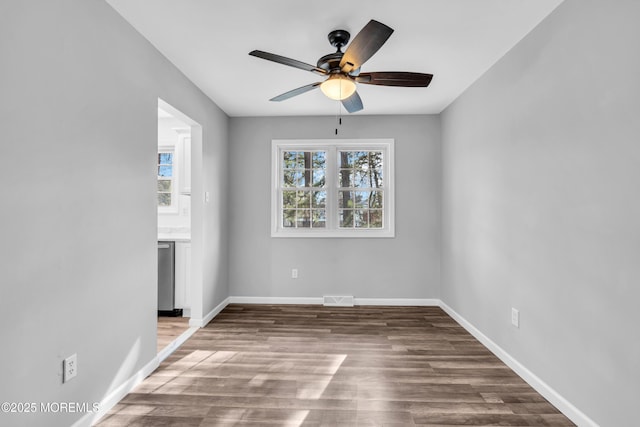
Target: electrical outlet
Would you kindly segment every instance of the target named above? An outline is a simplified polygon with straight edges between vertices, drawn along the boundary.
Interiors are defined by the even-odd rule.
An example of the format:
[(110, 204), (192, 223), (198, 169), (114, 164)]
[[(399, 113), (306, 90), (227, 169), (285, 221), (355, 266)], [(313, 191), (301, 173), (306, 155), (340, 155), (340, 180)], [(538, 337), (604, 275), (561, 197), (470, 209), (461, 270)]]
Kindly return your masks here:
[(77, 354), (74, 354), (64, 359), (63, 364), (63, 383), (66, 383), (77, 375)]
[(519, 310), (512, 308), (511, 311), (511, 322), (514, 327), (519, 328)]
[(298, 269), (295, 269), (295, 268), (291, 270), (291, 278), (293, 279), (297, 279), (298, 277)]

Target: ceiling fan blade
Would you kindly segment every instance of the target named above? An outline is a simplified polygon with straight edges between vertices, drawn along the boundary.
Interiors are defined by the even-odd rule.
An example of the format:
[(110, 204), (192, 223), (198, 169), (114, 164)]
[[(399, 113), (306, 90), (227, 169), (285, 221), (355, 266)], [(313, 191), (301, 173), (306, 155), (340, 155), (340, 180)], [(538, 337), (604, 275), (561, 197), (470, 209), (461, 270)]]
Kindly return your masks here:
[(348, 74), (353, 70), (358, 68), (376, 53), (392, 34), (394, 30), (387, 26), (375, 20), (371, 20), (355, 37), (348, 46), (339, 64), (342, 71)]
[(431, 74), (408, 72), (373, 72), (369, 73), (360, 73), (356, 78), (356, 82), (365, 84), (389, 86), (414, 87), (427, 87), (431, 82), (433, 75)]
[(258, 50), (255, 50), (251, 52), (250, 51), (249, 55), (268, 60), (285, 65), (300, 69), (307, 71), (314, 72), (321, 75), (326, 75), (327, 71), (312, 65), (306, 63), (282, 56)]
[(321, 82), (318, 82), (300, 87), (287, 92), (270, 99), (270, 101), (274, 101), (279, 102), (290, 98), (307, 92), (316, 88), (320, 86)]
[(356, 90), (349, 98), (342, 100), (342, 104), (349, 113), (357, 112), (363, 109), (363, 105), (362, 101)]

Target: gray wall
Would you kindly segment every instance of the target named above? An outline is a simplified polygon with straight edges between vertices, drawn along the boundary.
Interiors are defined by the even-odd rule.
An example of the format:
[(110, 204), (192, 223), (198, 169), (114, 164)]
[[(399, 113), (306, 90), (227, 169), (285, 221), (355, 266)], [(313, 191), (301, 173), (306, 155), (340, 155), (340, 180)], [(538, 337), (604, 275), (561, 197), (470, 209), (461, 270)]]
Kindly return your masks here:
[[(204, 208), (204, 254), (215, 267), (206, 267), (204, 313), (228, 296), (226, 280), (226, 232), (221, 230), (226, 210), (227, 117), (102, 0), (71, 0), (52, 2), (40, 1), (0, 3), (0, 103), (2, 204), (0, 215), (3, 243), (0, 247), (0, 311), (4, 320), (0, 325), (2, 348), (0, 355), (0, 402), (98, 402), (156, 356), (156, 226), (155, 165), (158, 96), (176, 107), (204, 126), (204, 189), (211, 191), (214, 202)], [(0, 413), (1, 425), (69, 426), (83, 414), (47, 414), (11, 415)], [(78, 355), (78, 376), (66, 385), (61, 383), (61, 359), (74, 353)]]
[[(230, 294), (234, 296), (273, 297), (320, 297), (326, 294), (353, 295), (357, 298), (439, 298), (440, 227), (440, 129), (438, 116), (345, 116), (337, 138), (395, 138), (396, 196), (396, 237), (392, 239), (342, 239), (270, 238), (270, 211), (271, 139), (333, 139), (336, 121), (334, 117), (243, 118), (230, 118), (230, 209), (231, 213), (230, 266)], [(290, 279), (291, 268), (299, 268), (299, 279)]]
[[(640, 300), (640, 203), (639, 192), (640, 172), (640, 56), (638, 52), (640, 5), (637, 1), (566, 1), (442, 114), (443, 159), (443, 300), (470, 322), (601, 426), (633, 425), (640, 396), (640, 311), (637, 307)], [(520, 309), (521, 329), (510, 326), (510, 307)]]

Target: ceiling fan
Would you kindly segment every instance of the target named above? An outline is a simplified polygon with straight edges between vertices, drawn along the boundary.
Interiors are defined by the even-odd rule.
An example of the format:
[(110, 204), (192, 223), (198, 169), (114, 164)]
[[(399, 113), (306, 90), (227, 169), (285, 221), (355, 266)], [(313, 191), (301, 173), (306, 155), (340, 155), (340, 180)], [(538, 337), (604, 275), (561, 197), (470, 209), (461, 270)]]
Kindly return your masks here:
[(251, 51), (249, 55), (308, 71), (327, 77), (324, 81), (312, 83), (286, 92), (271, 99), (271, 101), (282, 101), (320, 87), (324, 94), (331, 99), (340, 100), (347, 111), (351, 113), (363, 110), (363, 103), (356, 90), (356, 83), (386, 86), (415, 87), (427, 87), (430, 83), (433, 75), (429, 74), (410, 72), (376, 72), (360, 73), (360, 67), (377, 52), (392, 34), (393, 29), (375, 20), (371, 20), (365, 26), (355, 37), (343, 53), (342, 48), (349, 42), (350, 33), (344, 30), (335, 30), (329, 33), (328, 38), (331, 45), (337, 48), (336, 52), (324, 56), (319, 59), (316, 66), (278, 55), (258, 50)]

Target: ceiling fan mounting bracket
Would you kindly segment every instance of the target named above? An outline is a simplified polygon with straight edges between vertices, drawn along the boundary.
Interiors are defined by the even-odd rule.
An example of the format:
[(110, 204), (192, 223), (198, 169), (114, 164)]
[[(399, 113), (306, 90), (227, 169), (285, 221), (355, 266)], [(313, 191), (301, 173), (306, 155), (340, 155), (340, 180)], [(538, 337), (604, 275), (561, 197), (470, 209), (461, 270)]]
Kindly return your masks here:
[(341, 48), (345, 46), (349, 42), (350, 38), (350, 33), (345, 30), (337, 30), (331, 31), (328, 35), (328, 39), (331, 45), (337, 48), (337, 52), (341, 52)]

